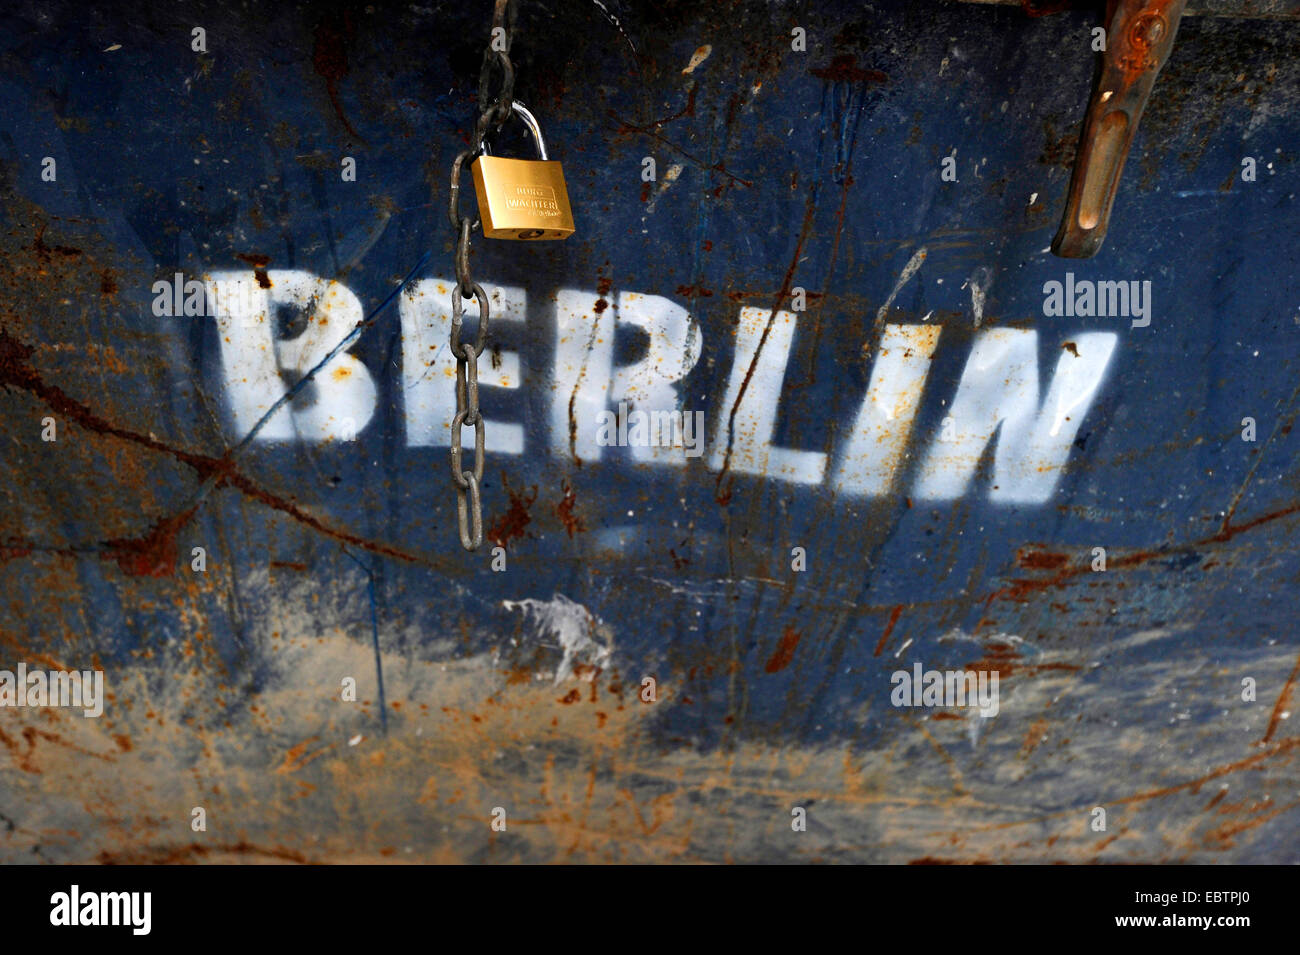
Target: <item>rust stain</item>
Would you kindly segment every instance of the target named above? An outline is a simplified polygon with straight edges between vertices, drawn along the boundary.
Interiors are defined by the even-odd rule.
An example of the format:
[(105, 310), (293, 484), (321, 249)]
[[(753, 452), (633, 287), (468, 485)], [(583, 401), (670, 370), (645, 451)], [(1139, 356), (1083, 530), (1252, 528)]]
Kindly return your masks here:
[(978, 661), (968, 664), (968, 669), (995, 671), (1003, 678), (1009, 675), (1016, 670), (1016, 661), (1022, 657), (1010, 644), (997, 641), (991, 641), (985, 645), (985, 656)]
[(96, 860), (103, 865), (149, 865), (194, 864), (209, 857), (228, 855), (260, 857), (305, 865), (312, 864), (310, 859), (301, 853), (293, 850), (279, 847), (266, 848), (241, 841), (237, 843), (230, 843), (208, 846), (196, 843), (173, 847), (133, 848), (117, 852), (101, 851)]
[(192, 507), (178, 514), (161, 518), (146, 535), (136, 538), (122, 538), (106, 541), (103, 546), (108, 556), (112, 557), (126, 574), (133, 576), (167, 577), (175, 573), (178, 555), (177, 534), (189, 521), (198, 507)]
[(1044, 718), (1039, 718), (1032, 723), (1026, 732), (1020, 751), (1022, 757), (1030, 754), (1041, 743), (1049, 728), (1049, 721)]
[(602, 313), (611, 305), (609, 299), (612, 288), (612, 279), (600, 275), (597, 280), (597, 293), (598, 297), (593, 309), (598, 316)]
[(56, 255), (60, 258), (77, 258), (83, 254), (82, 250), (74, 247), (59, 245), (50, 246), (45, 243), (43, 237), (48, 226), (47, 222), (41, 222), (34, 239), (33, 249), (39, 261), (45, 264), (52, 264)]
[(823, 80), (859, 83), (884, 83), (888, 81), (888, 75), (878, 70), (861, 68), (856, 65), (856, 56), (852, 54), (835, 55), (829, 67), (809, 69), (810, 74)]
[(569, 537), (573, 538), (575, 534), (584, 532), (588, 529), (585, 524), (575, 512), (576, 500), (576, 495), (568, 481), (566, 479), (562, 485), (562, 498), (555, 506), (555, 513), (565, 528)]
[(1021, 548), (1017, 553), (1017, 560), (1020, 567), (1028, 569), (1057, 569), (1065, 566), (1069, 561), (1069, 555), (1025, 548)]
[[(34, 761), (38, 740), (44, 740), (81, 755), (112, 763), (116, 754), (95, 751), (73, 743), (57, 733), (26, 725), (21, 734), (26, 746), (25, 750), (19, 748), (18, 741), (4, 731), (0, 729), (0, 742), (9, 752), (18, 768), (26, 772), (39, 775), (42, 771)], [(123, 746), (120, 740), (115, 740), (120, 751), (129, 751), (130, 745)]]
[(256, 280), (261, 288), (268, 289), (273, 287), (266, 270), (271, 261), (270, 256), (259, 254), (236, 254), (235, 258), (253, 267)]
[(22, 733), (26, 744), (25, 751), (20, 748), (17, 741), (2, 729), (0, 729), (0, 742), (9, 752), (16, 766), (22, 771), (34, 774), (40, 774), (41, 770), (32, 760), (35, 749), (35, 729), (27, 726)]
[(354, 34), (350, 11), (345, 11), (343, 21), (339, 24), (337, 16), (332, 16), (322, 21), (315, 29), (312, 61), (314, 70), (325, 80), (330, 101), (339, 120), (350, 134), (363, 142), (365, 141), (349, 122), (343, 110), (339, 96), (339, 83), (350, 73), (347, 52), (347, 40)]
[(999, 641), (990, 641), (984, 646), (985, 653), (981, 659), (967, 664), (968, 669), (996, 671), (1001, 679), (1018, 672), (1028, 675), (1053, 671), (1076, 672), (1082, 669), (1079, 665), (1060, 662), (1037, 664), (1024, 664), (1019, 662), (1023, 656), (1010, 644)]
[(765, 672), (770, 674), (782, 671), (789, 665), (793, 658), (795, 650), (801, 638), (801, 634), (796, 631), (791, 627), (785, 627), (777, 648), (765, 665)]
[(1074, 0), (1021, 0), (1021, 7), (1024, 13), (1031, 17), (1042, 17), (1057, 14), (1074, 8)]
[(652, 122), (653, 127), (660, 127), (681, 117), (694, 117), (696, 109), (696, 97), (699, 86), (692, 81), (687, 90), (687, 101), (684, 107), (677, 112)]
[(1073, 170), (1078, 146), (1079, 133), (1058, 134), (1055, 125), (1049, 121), (1043, 121), (1045, 144), (1037, 160), (1038, 164), (1060, 167)]
[(508, 479), (503, 473), (503, 485), (509, 497), (510, 503), (508, 510), (496, 520), (486, 532), (486, 536), (499, 546), (505, 547), (511, 539), (526, 537), (526, 528), (531, 522), (531, 515), (529, 509), (539, 496), (536, 484), (531, 487), (531, 496), (522, 491), (517, 492), (510, 487)]
[(316, 750), (309, 755), (307, 751), (311, 744), (320, 738), (317, 736), (313, 736), (290, 748), (286, 753), (283, 763), (274, 771), (279, 774), (290, 773), (298, 771), (333, 748), (333, 744), (329, 744)]
[[(655, 796), (651, 804), (653, 824), (648, 824), (645, 820), (640, 808), (631, 790), (624, 788), (618, 791), (627, 801), (632, 809), (642, 835), (649, 836), (654, 834), (672, 814), (672, 805), (676, 797), (674, 793), (665, 793)], [(661, 815), (661, 804), (668, 803), (667, 810)]]
[(1253, 818), (1244, 821), (1232, 823), (1226, 823), (1206, 833), (1206, 839), (1232, 845), (1231, 838), (1243, 832), (1257, 827), (1285, 813), (1300, 807), (1300, 801), (1295, 801), (1275, 808), (1271, 811), (1257, 815)]

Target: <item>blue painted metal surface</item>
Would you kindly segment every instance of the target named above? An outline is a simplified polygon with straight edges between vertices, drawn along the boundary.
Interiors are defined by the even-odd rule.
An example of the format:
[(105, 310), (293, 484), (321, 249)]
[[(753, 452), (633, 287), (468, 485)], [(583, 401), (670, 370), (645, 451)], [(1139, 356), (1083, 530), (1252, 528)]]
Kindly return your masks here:
[[(488, 11), (457, 5), (321, 9), (144, 6), (121, 21), (54, 4), (20, 4), (0, 21), (3, 379), (4, 662), (103, 668), (112, 697), (103, 719), (2, 711), (1, 850), (8, 861), (201, 859), (1297, 861), (1295, 727), (1297, 442), (1300, 276), (1295, 239), (1300, 80), (1295, 20), (1188, 18), (1145, 114), (1101, 255), (1073, 263), (1049, 255), (1094, 67), (1088, 10), (1035, 19), (1014, 8), (935, 3), (641, 7), (568, 3), (522, 6), (518, 81), (566, 172), (579, 232), (562, 245), (476, 241), (475, 274), (526, 295), (523, 321), (498, 323), (493, 344), (519, 356), (517, 388), (483, 390), (488, 418), (521, 425), (521, 454), (489, 441), (485, 503), (491, 543), (475, 556), (459, 550), (446, 446), (411, 444), (412, 350), (392, 294), (404, 280), (452, 276), (445, 175), (468, 127)], [(155, 315), (155, 281), (302, 272), (345, 285), (374, 320), (351, 350), (375, 385), (374, 411), (353, 440), (254, 441), (238, 456), (231, 346), (214, 318)], [(963, 493), (936, 501), (917, 492), (982, 335), (1034, 330), (1042, 395), (1084, 334), (1111, 334), (1115, 347), (1046, 501), (999, 501), (992, 440)], [(706, 414), (707, 452), (661, 465), (614, 446), (581, 460), (555, 420), (579, 381), (557, 373), (562, 304), (588, 300), (592, 318), (633, 312), (624, 292), (659, 297), (689, 313), (700, 357), (677, 391), (678, 409)], [(889, 324), (942, 328), (891, 487), (874, 496), (715, 463), (713, 448), (726, 448), (741, 309), (786, 310), (804, 289), (776, 402), (775, 446), (842, 458)], [(999, 673), (1000, 713), (892, 706), (890, 674), (921, 665)], [(1044, 316), (1044, 284), (1075, 280), (1151, 282), (1150, 321)], [(615, 368), (641, 360), (647, 341), (620, 322), (612, 344)], [(297, 408), (329, 410), (332, 367)], [(304, 334), (302, 315), (276, 316), (278, 338)], [(807, 52), (791, 51), (792, 27), (807, 29)], [(339, 700), (345, 677), (358, 681), (358, 702)], [(807, 809), (808, 831), (791, 831), (792, 808)], [(644, 676), (657, 680), (657, 702), (639, 699)], [(507, 832), (489, 827), (493, 808), (507, 809)]]

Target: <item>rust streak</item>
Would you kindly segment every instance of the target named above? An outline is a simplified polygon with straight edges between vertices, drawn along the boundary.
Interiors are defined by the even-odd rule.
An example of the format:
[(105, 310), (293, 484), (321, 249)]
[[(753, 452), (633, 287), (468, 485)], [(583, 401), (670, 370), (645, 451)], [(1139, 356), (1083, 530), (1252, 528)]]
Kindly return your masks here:
[(1233, 836), (1247, 830), (1255, 828), (1275, 818), (1300, 806), (1300, 800), (1278, 807), (1271, 811), (1245, 821), (1230, 824), (1226, 823), (1206, 834), (1206, 839), (1214, 839), (1221, 842), (1227, 842)]
[[(421, 556), (387, 544), (367, 539), (328, 525), (303, 510), (291, 501), (265, 490), (235, 469), (228, 452), (220, 458), (182, 450), (151, 437), (122, 428), (100, 417), (56, 386), (46, 384), (29, 360), (34, 349), (0, 329), (0, 385), (26, 391), (86, 430), (132, 443), (169, 456), (191, 468), (203, 479), (217, 477), (217, 486), (229, 486), (325, 535), (375, 553), (411, 562), (447, 569), (450, 563)], [(5, 548), (20, 550), (41, 550), (72, 554), (86, 548), (47, 548), (30, 542), (10, 539), (5, 542)], [(124, 539), (107, 543), (110, 550), (131, 546)], [(151, 533), (159, 532), (156, 526)]]
[(880, 639), (874, 650), (873, 656), (879, 657), (886, 645), (901, 615), (903, 609), (903, 605), (899, 603), (893, 610)]
[(102, 865), (188, 864), (212, 855), (225, 854), (258, 856), (302, 864), (312, 864), (310, 859), (296, 851), (280, 847), (265, 848), (242, 841), (238, 843), (231, 843), (208, 846), (196, 843), (173, 847), (160, 847), (134, 848), (115, 853), (104, 851), (99, 854), (98, 861)]
[(343, 110), (339, 95), (339, 82), (349, 74), (349, 66), (346, 42), (353, 32), (350, 12), (347, 12), (341, 29), (333, 17), (323, 21), (315, 28), (312, 58), (313, 69), (325, 80), (328, 96), (338, 118), (348, 132), (359, 140), (366, 142), (349, 122)]
[[(1109, 561), (1108, 566), (1112, 569), (1122, 569), (1138, 566), (1153, 560), (1164, 559), (1216, 543), (1223, 543), (1244, 532), (1300, 512), (1300, 504), (1292, 504), (1242, 523), (1227, 527), (1210, 536), (1159, 550), (1142, 550)], [(993, 591), (986, 600), (986, 605), (999, 598), (1019, 599), (1031, 592), (1047, 590), (1058, 586), (1071, 579), (1091, 572), (1090, 564), (1083, 564), (1064, 567), (1050, 577), (1039, 579), (1014, 579), (1010, 585)]]
[(568, 481), (564, 480), (562, 484), (562, 499), (554, 508), (556, 515), (564, 526), (569, 537), (573, 538), (575, 534), (584, 532), (588, 529), (580, 517), (574, 512), (577, 501), (576, 494)]
[(816, 208), (817, 190), (815, 186), (810, 191), (801, 228), (792, 258), (769, 314), (769, 318), (759, 339), (753, 359), (747, 368), (728, 416), (726, 453), (715, 483), (717, 503), (724, 505), (730, 500), (730, 489), (723, 489), (723, 482), (728, 478), (734, 443), (735, 419), (759, 361), (782, 302), (790, 296), (794, 275), (814, 219)]
[[(1187, 790), (1197, 790), (1206, 783), (1230, 774), (1249, 769), (1260, 763), (1287, 752), (1300, 745), (1300, 737), (1283, 740), (1256, 754), (1218, 767), (1204, 775), (1174, 785), (1139, 792), (1128, 796), (1105, 801), (1107, 805), (1123, 805), (1149, 801)], [(968, 832), (996, 831), (1041, 822), (1047, 819), (1074, 816), (1082, 811), (1078, 808), (1068, 809), (1027, 818), (971, 828)]]
[[(1255, 473), (1269, 446), (1279, 433), (1285, 434), (1289, 433), (1289, 427), (1283, 427), (1283, 419), (1279, 418), (1273, 430), (1254, 456), (1254, 460), (1241, 485), (1226, 509), (1223, 521), (1219, 533), (1227, 533), (1237, 508), (1245, 494), (1254, 477)], [(1296, 386), (1287, 402), (1288, 408), (1293, 406), (1300, 395), (1300, 385)], [(1290, 417), (1295, 418), (1293, 413)]]
[(721, 162), (710, 166), (696, 156), (660, 134), (656, 130), (628, 122), (619, 118), (618, 114), (613, 111), (609, 111), (609, 116), (614, 120), (621, 131), (634, 132), (649, 136), (678, 153), (699, 168), (719, 172), (733, 181), (747, 187), (752, 187), (753, 183), (738, 176), (728, 171)]
[(1292, 688), (1300, 672), (1300, 657), (1299, 655), (1273, 708), (1267, 730), (1260, 743), (1270, 743), (1280, 723), (1281, 716), (1289, 702)]

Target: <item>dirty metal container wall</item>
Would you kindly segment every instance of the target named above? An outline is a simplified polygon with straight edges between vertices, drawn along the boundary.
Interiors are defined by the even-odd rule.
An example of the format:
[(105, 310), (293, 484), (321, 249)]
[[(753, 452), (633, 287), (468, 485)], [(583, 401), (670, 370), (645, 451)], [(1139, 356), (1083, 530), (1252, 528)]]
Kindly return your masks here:
[[(578, 231), (565, 242), (473, 242), (472, 267), (498, 306), (480, 373), (487, 426), (483, 549), (460, 549), (447, 443), (451, 378), (444, 313), (454, 275), (446, 202), (449, 166), (468, 141), (490, 4), (138, 4), (129, 15), (21, 0), (0, 13), (0, 397), (4, 413), (2, 667), (102, 669), (107, 696), (102, 717), (54, 706), (0, 709), (0, 856), (6, 861), (1300, 861), (1297, 846), (1297, 411), (1300, 316), (1296, 194), (1300, 135), (1300, 24), (1290, 15), (1185, 18), (1136, 136), (1102, 252), (1084, 261), (1049, 254), (1094, 76), (1093, 8), (1030, 18), (1018, 7), (938, 2), (657, 4), (523, 3), (513, 49), (519, 96), (536, 114), (566, 177)], [(896, 674), (919, 669), (997, 675), (997, 715), (966, 706), (895, 705)], [(1123, 283), (1133, 297), (1121, 314), (1048, 314), (1047, 283)], [(373, 323), (238, 455), (231, 453), (269, 404), (365, 315)], [(677, 448), (619, 445), (618, 425), (651, 408), (692, 428)], [(256, 304), (221, 318), (210, 311), (221, 280)], [(495, 152), (528, 156), (523, 131), (509, 128)]]

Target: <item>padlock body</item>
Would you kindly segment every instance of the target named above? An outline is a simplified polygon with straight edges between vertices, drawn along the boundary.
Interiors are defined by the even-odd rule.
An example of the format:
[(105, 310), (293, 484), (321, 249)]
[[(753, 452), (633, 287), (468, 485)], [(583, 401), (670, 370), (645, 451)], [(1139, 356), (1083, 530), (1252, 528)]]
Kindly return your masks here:
[(471, 166), (484, 235), (490, 238), (509, 239), (565, 239), (574, 232), (573, 218), (560, 161), (523, 160), (483, 155), (478, 157)]

